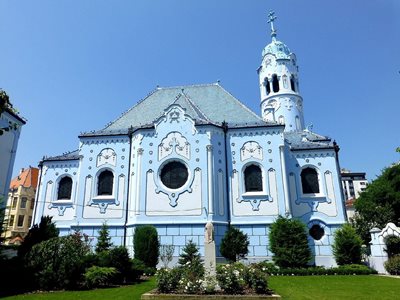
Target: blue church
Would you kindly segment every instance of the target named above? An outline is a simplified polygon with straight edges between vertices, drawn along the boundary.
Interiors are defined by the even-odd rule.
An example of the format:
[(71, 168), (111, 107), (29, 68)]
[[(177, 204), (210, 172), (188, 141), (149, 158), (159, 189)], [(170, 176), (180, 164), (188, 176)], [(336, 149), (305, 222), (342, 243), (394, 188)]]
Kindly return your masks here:
[(278, 40), (273, 24), (275, 17), (270, 15), (272, 41), (263, 49), (261, 64), (258, 70), (261, 114), (252, 111), (226, 90), (218, 83), (171, 87), (158, 87), (117, 119), (101, 130), (80, 134), (78, 150), (55, 157), (45, 157), (40, 163), (41, 171), (34, 222), (38, 223), (43, 215), (52, 216), (61, 234), (65, 235), (77, 229), (93, 238), (95, 243), (101, 225), (107, 221), (114, 245), (125, 245), (132, 253), (135, 227), (145, 224), (153, 224), (157, 229), (161, 244), (176, 246), (174, 256), (178, 256), (188, 240), (194, 240), (204, 256), (204, 229), (207, 222), (213, 223), (217, 253), (222, 238), (229, 225), (235, 226), (248, 235), (250, 242), (248, 259), (253, 261), (271, 258), (272, 254), (268, 247), (268, 235), (270, 224), (280, 215), (302, 220), (309, 229), (309, 243), (314, 255), (314, 264), (330, 266), (335, 264), (331, 249), (334, 231), (344, 223), (346, 218), (341, 186), (338, 156), (339, 147), (328, 137), (314, 133), (304, 125), (303, 99), (300, 93), (298, 67), (296, 57), (283, 42)]

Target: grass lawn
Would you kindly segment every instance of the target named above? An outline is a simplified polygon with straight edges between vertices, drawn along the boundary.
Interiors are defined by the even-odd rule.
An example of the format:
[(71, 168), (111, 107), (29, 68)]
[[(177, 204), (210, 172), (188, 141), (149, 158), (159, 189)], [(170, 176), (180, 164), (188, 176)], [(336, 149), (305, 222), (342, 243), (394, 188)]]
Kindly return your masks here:
[(400, 279), (372, 275), (346, 276), (273, 276), (269, 277), (269, 286), (284, 299), (294, 300), (295, 299), (358, 299), (400, 299)]
[(92, 300), (139, 300), (142, 294), (146, 292), (155, 288), (155, 278), (153, 278), (148, 281), (143, 282), (139, 284), (132, 285), (115, 288), (99, 289), (86, 291), (75, 291), (55, 292), (43, 293), (27, 294), (3, 298), (9, 300), (31, 299), (56, 300), (78, 300), (85, 299)]
[[(400, 279), (369, 275), (364, 276), (270, 276), (270, 287), (284, 299), (292, 300), (295, 299), (319, 299), (317, 300), (329, 299), (400, 299)], [(140, 299), (141, 294), (154, 288), (155, 286), (155, 278), (139, 284), (117, 288), (102, 289), (87, 291), (77, 291), (57, 292), (30, 294), (8, 297), (2, 299), (15, 300), (23, 299), (66, 300), (78, 300), (82, 299), (105, 300), (133, 300)]]

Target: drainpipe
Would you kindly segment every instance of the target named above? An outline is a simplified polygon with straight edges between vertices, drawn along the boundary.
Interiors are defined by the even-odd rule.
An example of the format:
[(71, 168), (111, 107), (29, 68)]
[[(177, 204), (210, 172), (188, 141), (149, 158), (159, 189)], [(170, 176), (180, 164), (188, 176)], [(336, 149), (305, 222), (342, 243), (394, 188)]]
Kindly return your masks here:
[(128, 218), (129, 214), (129, 209), (128, 211), (129, 206), (130, 190), (131, 190), (130, 186), (131, 168), (131, 148), (133, 131), (133, 127), (132, 126), (128, 129), (129, 145), (129, 160), (128, 158), (129, 163), (128, 167), (127, 186), (127, 191), (126, 208), (125, 206), (126, 211), (125, 216), (124, 231), (123, 246), (126, 247), (127, 229)]
[(228, 156), (227, 134), (228, 130), (228, 123), (224, 121), (222, 124), (223, 132), (224, 132), (225, 152), (225, 169), (226, 189), (226, 205), (227, 203), (226, 209), (228, 217), (228, 226), (230, 226), (231, 220), (230, 201), (229, 185)]

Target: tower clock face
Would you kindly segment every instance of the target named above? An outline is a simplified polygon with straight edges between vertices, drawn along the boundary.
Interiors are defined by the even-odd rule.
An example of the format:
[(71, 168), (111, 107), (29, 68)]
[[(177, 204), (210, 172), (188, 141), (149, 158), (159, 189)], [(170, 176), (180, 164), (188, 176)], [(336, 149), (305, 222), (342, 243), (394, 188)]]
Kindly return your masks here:
[(106, 150), (102, 151), (101, 155), (104, 159), (108, 159), (116, 154), (114, 152), (112, 149), (104, 149)]

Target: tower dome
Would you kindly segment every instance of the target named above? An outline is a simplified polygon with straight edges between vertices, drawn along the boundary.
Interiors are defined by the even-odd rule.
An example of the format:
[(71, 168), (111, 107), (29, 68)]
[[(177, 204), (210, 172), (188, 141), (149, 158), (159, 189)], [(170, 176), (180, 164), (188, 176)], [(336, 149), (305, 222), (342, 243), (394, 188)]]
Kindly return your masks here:
[(265, 47), (262, 52), (262, 57), (263, 57), (268, 54), (272, 54), (273, 55), (278, 59), (290, 59), (290, 56), (291, 52), (287, 45), (282, 42), (277, 40), (273, 38), (272, 42)]

